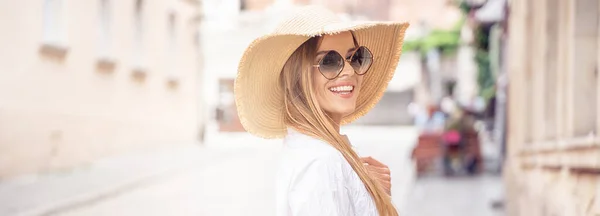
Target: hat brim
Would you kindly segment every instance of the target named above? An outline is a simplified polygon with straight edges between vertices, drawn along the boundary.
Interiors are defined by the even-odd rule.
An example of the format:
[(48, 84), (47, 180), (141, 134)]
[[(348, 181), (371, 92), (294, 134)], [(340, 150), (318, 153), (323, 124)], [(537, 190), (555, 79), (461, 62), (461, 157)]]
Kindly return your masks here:
[(318, 31), (299, 33), (283, 33), (267, 35), (257, 39), (251, 43), (242, 56), (238, 69), (238, 73), (234, 86), (236, 106), (241, 123), (248, 132), (263, 138), (280, 138), (286, 135), (286, 126), (283, 120), (283, 91), (279, 83), (279, 75), (284, 65), (293, 52), (303, 43), (312, 37), (335, 34), (347, 31), (353, 31), (358, 43), (369, 48), (374, 55), (374, 61), (369, 71), (364, 77), (361, 91), (357, 99), (357, 106), (354, 112), (343, 118), (342, 124), (347, 124), (366, 114), (380, 100), (393, 76), (401, 54), (405, 32), (409, 25), (408, 23), (381, 22), (371, 23), (339, 23), (327, 25)]

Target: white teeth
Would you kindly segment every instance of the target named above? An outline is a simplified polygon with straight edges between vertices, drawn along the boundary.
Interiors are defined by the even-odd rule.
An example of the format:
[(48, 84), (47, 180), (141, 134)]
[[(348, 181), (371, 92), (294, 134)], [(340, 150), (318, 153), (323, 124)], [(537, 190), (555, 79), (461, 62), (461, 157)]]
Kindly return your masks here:
[(341, 92), (348, 91), (352, 91), (354, 87), (352, 86), (337, 86), (335, 87), (331, 87), (330, 90), (334, 92)]

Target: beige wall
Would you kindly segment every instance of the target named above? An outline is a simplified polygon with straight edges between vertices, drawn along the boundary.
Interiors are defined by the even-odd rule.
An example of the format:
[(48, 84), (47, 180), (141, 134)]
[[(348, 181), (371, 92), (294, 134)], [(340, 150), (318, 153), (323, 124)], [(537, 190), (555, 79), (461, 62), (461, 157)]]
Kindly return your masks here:
[(252, 11), (263, 10), (276, 1), (274, 0), (244, 0), (243, 2), (245, 3), (246, 9)]
[(446, 29), (455, 27), (456, 23), (462, 16), (461, 12), (453, 0), (391, 0), (390, 13), (389, 15), (391, 20), (398, 20), (410, 22), (412, 26), (417, 26), (422, 22), (426, 23), (431, 28)]
[(509, 89), (508, 152), (505, 169), (505, 175), (507, 191), (508, 215), (536, 216), (541, 215), (600, 215), (600, 112), (599, 108), (600, 80), (597, 70), (599, 64), (600, 30), (600, 5), (597, 0), (534, 0), (526, 1), (512, 0), (511, 5), (507, 67), (510, 79)]
[[(25, 0), (18, 3), (11, 1), (0, 1), (1, 48), (0, 59), (0, 178), (22, 174), (72, 167), (109, 155), (197, 141), (199, 118), (197, 114), (199, 109), (197, 84), (199, 77), (198, 52), (194, 37), (197, 27), (196, 19), (198, 2), (190, 0), (145, 1), (143, 9), (143, 59), (138, 63), (134, 63), (134, 0), (110, 0), (110, 40), (109, 59), (113, 59), (113, 69), (98, 69), (100, 43), (99, 30), (99, 1), (62, 0), (63, 9), (61, 15), (66, 27), (62, 44), (66, 49), (50, 49), (56, 51), (65, 51), (64, 55), (42, 51), (42, 47), (56, 47), (56, 43), (48, 43), (43, 40), (43, 0)], [(174, 52), (168, 52), (169, 43), (167, 25), (170, 12), (176, 14), (176, 48)], [(145, 68), (135, 77), (134, 68)]]

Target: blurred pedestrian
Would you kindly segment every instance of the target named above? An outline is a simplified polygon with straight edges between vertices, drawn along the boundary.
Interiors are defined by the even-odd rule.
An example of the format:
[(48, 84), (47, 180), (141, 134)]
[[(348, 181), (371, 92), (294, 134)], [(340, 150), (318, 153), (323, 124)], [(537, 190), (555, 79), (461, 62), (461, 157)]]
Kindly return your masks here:
[(330, 216), (361, 215), (398, 215), (390, 196), (390, 172), (387, 166), (372, 158), (360, 158), (354, 150), (347, 137), (339, 133), (340, 125), (351, 122), (366, 114), (382, 96), (395, 70), (400, 56), (404, 35), (408, 23), (365, 23), (361, 24), (342, 22), (336, 14), (318, 6), (307, 6), (297, 10), (270, 34), (256, 39), (246, 50), (241, 60), (235, 85), (236, 103), (241, 121), (247, 131), (256, 135), (267, 138), (284, 137), (284, 150), (277, 182), (277, 215), (326, 215)]

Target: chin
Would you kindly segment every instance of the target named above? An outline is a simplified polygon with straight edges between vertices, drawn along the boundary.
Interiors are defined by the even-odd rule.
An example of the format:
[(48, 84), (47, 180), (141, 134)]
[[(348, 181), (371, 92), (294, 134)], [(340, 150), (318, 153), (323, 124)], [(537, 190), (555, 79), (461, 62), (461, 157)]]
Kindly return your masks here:
[(341, 114), (342, 117), (344, 117), (348, 115), (349, 115), (355, 111), (355, 108), (353, 107), (351, 108), (339, 109), (338, 108), (337, 113)]

